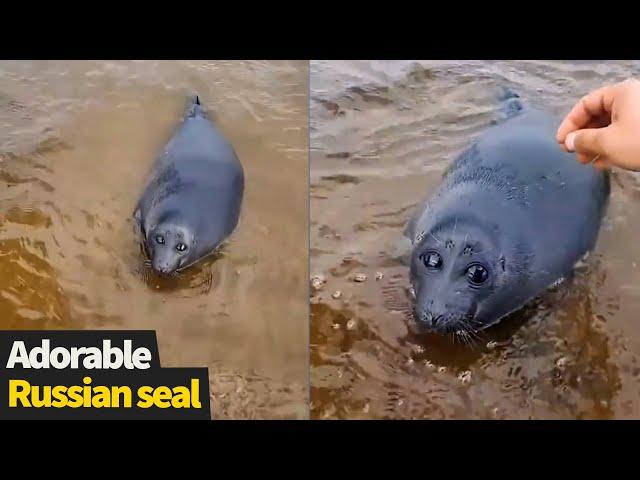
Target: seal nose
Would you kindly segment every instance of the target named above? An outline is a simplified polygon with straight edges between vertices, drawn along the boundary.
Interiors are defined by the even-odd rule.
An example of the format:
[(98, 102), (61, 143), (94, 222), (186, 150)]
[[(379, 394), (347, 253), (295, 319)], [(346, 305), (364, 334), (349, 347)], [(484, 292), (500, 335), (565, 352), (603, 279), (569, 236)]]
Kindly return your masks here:
[(171, 273), (171, 268), (169, 264), (167, 263), (163, 263), (165, 264), (158, 264), (154, 265), (155, 270), (160, 274), (165, 275)]

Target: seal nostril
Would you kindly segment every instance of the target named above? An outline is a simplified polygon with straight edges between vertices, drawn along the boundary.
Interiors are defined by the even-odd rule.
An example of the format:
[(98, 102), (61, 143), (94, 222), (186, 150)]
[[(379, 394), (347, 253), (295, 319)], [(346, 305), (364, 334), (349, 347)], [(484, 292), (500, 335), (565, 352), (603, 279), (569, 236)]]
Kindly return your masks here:
[(165, 274), (169, 273), (170, 270), (168, 266), (158, 266), (157, 271), (161, 274)]

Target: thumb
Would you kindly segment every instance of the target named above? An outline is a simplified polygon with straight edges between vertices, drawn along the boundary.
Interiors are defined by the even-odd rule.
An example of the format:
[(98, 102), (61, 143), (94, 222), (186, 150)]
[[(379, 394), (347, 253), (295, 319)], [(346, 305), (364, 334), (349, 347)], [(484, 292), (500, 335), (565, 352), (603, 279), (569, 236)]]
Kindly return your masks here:
[(610, 133), (609, 127), (605, 127), (603, 128), (595, 128), (578, 130), (567, 135), (565, 142), (565, 145), (569, 151), (585, 154), (594, 155), (606, 155), (605, 146), (607, 138)]

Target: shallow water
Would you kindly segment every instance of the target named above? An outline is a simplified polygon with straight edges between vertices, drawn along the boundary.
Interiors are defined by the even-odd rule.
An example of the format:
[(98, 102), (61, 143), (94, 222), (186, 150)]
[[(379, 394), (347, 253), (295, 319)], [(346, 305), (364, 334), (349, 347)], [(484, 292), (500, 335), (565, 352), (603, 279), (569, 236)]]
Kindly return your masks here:
[[(0, 62), (0, 329), (80, 328), (151, 329), (157, 330), (162, 366), (208, 366), (211, 375), (213, 418), (306, 418), (308, 414), (308, 229), (308, 66), (307, 62), (194, 62), (190, 61), (138, 62), (16, 62)], [(177, 279), (160, 280), (145, 269), (130, 217), (156, 155), (160, 150), (183, 115), (188, 95), (198, 94), (236, 150), (247, 175), (241, 222), (221, 254), (186, 272)]]
[[(409, 270), (397, 260), (398, 241), (415, 206), (435, 189), (448, 162), (497, 117), (496, 88), (510, 86), (529, 104), (563, 115), (581, 95), (604, 84), (640, 74), (640, 62), (456, 61), (325, 61), (311, 62), (311, 276), (322, 276), (326, 282), (311, 295), (311, 418), (507, 418), (511, 419), (632, 418), (640, 417), (640, 318), (640, 253), (636, 246), (640, 231), (640, 187), (634, 173), (614, 173), (610, 206), (595, 251), (578, 271), (573, 283), (556, 288), (474, 340), (473, 349), (438, 336), (416, 337), (408, 331), (406, 320), (411, 305), (406, 291)], [(368, 275), (365, 282), (352, 281), (356, 272)]]

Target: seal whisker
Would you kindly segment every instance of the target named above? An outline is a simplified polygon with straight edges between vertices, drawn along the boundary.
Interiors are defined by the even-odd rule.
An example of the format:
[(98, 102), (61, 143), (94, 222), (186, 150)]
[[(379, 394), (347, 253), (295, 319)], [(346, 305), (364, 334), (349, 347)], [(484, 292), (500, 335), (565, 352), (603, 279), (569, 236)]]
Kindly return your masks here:
[(468, 337), (469, 338), (467, 331), (467, 327), (463, 325), (460, 331), (460, 335), (465, 339), (465, 345), (468, 341)]
[(472, 330), (467, 326), (469, 325), (464, 325), (463, 330), (464, 335), (467, 340), (466, 345), (467, 343), (467, 346), (475, 350), (477, 346), (475, 340), (472, 336)]
[(473, 335), (471, 336), (479, 341), (481, 341), (482, 340), (480, 332), (474, 328), (469, 329), (470, 336), (471, 335)]
[(468, 330), (465, 330), (465, 336), (467, 339), (467, 346), (473, 350), (477, 349), (476, 348), (476, 345), (474, 340), (472, 336), (470, 334)]
[(469, 340), (469, 345), (472, 350), (476, 350), (476, 343), (474, 339), (470, 334), (468, 331), (466, 334)]
[(466, 330), (469, 337), (472, 344), (472, 348), (477, 351), (480, 341), (480, 340), (477, 334), (473, 329)]
[(472, 325), (472, 322), (474, 322), (474, 319), (468, 317), (461, 320), (461, 332), (467, 339), (467, 345), (472, 347), (475, 350), (477, 346), (476, 339), (479, 343), (479, 338)]
[(461, 344), (467, 345), (467, 340), (464, 329), (464, 325), (461, 326), (463, 327), (457, 329), (453, 332), (454, 338), (459, 339)]

